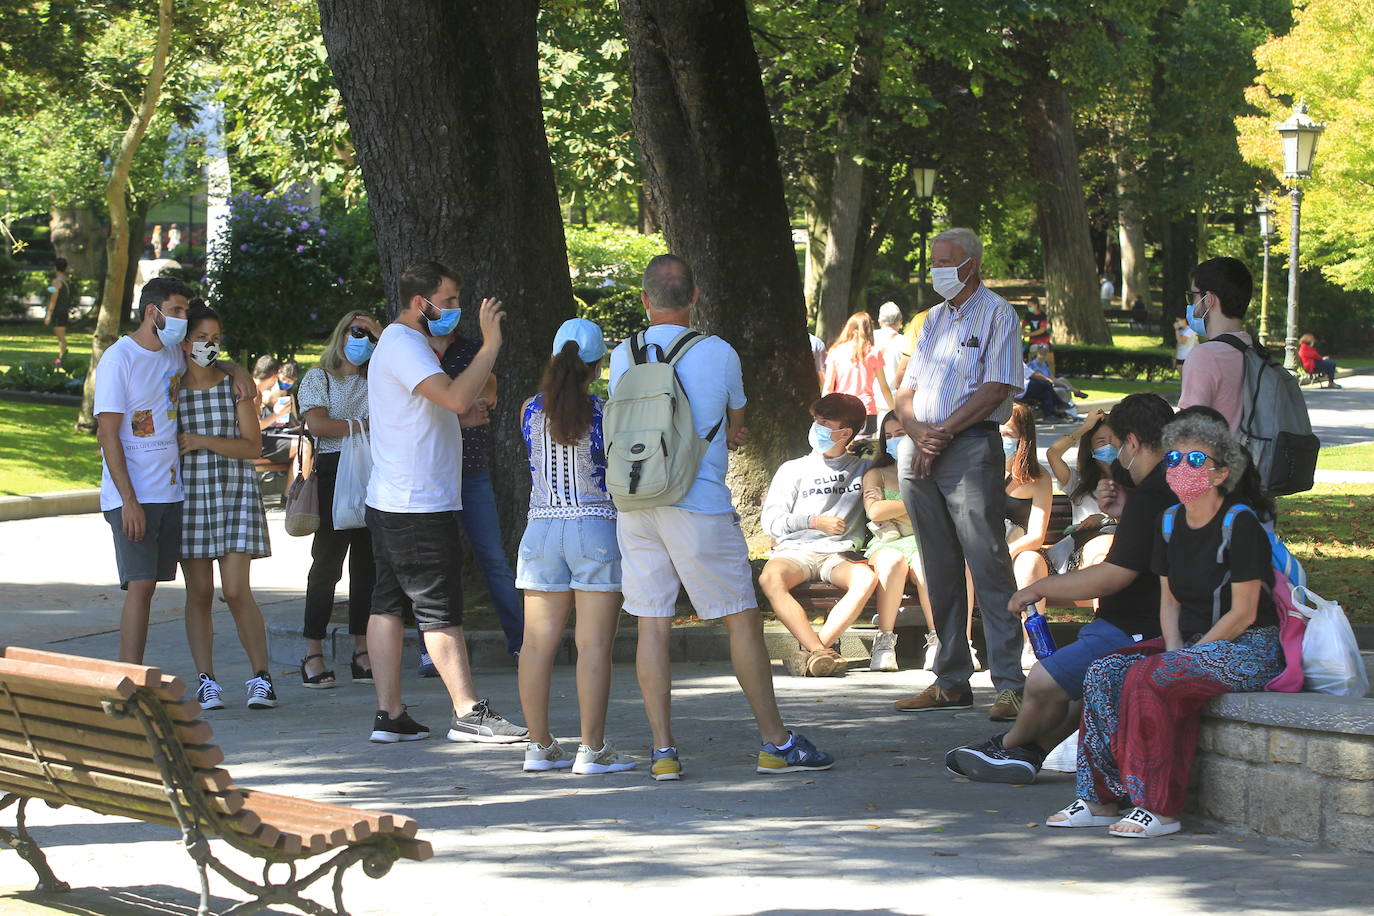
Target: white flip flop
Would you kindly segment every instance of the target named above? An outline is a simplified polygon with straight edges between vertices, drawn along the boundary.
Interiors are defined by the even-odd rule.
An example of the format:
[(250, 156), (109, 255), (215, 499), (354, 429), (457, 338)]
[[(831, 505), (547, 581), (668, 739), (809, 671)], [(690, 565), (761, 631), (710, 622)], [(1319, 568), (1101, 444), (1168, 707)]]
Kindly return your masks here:
[(1119, 822), (1122, 818), (1120, 814), (1107, 816), (1094, 815), (1084, 801), (1076, 798), (1072, 803), (1056, 813), (1064, 816), (1064, 820), (1055, 821), (1047, 819), (1044, 824), (1048, 827), (1065, 828), (1106, 827)]
[(1128, 824), (1139, 826), (1141, 830), (1130, 832), (1114, 830), (1109, 828), (1109, 833), (1113, 836), (1124, 838), (1152, 838), (1169, 835), (1178, 832), (1181, 828), (1181, 822), (1177, 820), (1170, 822), (1164, 822), (1154, 813), (1142, 808), (1137, 807), (1126, 816), (1115, 822), (1112, 826)]

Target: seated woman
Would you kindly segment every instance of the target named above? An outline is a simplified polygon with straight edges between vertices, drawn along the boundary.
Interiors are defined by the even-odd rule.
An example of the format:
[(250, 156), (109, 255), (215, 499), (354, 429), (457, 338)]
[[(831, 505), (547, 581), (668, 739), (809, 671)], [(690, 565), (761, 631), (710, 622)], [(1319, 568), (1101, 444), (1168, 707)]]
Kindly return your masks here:
[[(1115, 524), (1100, 509), (1094, 494), (1099, 481), (1110, 476), (1111, 463), (1117, 458), (1117, 447), (1103, 411), (1095, 410), (1079, 427), (1056, 440), (1047, 451), (1047, 462), (1062, 491), (1068, 496), (1072, 511), (1072, 524), (1064, 529), (1064, 538), (1040, 552), (1042, 559), (1036, 566), (1035, 580), (1052, 573), (1060, 574), (1100, 563), (1111, 547)], [(1076, 467), (1070, 467), (1063, 457), (1070, 447), (1077, 447)]]
[(1308, 333), (1301, 336), (1299, 340), (1298, 356), (1305, 372), (1310, 375), (1324, 374), (1327, 378), (1327, 383), (1324, 387), (1338, 389), (1342, 387), (1335, 382), (1336, 365), (1334, 360), (1322, 356), (1315, 347), (1315, 335)]
[[(1260, 517), (1272, 518), (1273, 504), (1253, 486), (1259, 478), (1245, 473), (1250, 457), (1219, 413), (1199, 406), (1184, 411), (1164, 428), (1166, 480), (1182, 504), (1172, 510), (1172, 535), (1156, 534), (1152, 568), (1161, 578), (1161, 636), (1095, 660), (1085, 675), (1075, 801), (1046, 822), (1053, 827), (1108, 826), (1114, 837), (1154, 837), (1178, 832), (1196, 748), (1201, 709), (1209, 699), (1225, 693), (1258, 691), (1285, 668), (1272, 594), (1274, 578), (1270, 546)], [(1222, 522), (1232, 505), (1247, 506), (1232, 521), (1228, 547)], [(1118, 816), (1123, 799), (1134, 807), (1126, 817)]]
[(879, 448), (872, 468), (863, 475), (862, 490), (864, 507), (870, 521), (868, 527), (874, 533), (864, 554), (877, 576), (878, 633), (871, 650), (870, 671), (898, 671), (895, 650), (897, 639), (895, 627), (908, 576), (915, 583), (927, 627), (926, 662), (932, 667), (937, 643), (916, 537), (900, 493), (896, 462), (898, 445), (906, 433), (895, 413), (890, 411), (884, 415), (879, 428)]
[[(1007, 540), (1018, 588), (1023, 588), (1044, 575), (1044, 561), (1039, 552), (1047, 535), (1052, 499), (1051, 479), (1038, 460), (1034, 417), (1029, 408), (1022, 404), (1014, 404), (1011, 417), (1001, 428), (1003, 446), (1006, 459), (1005, 501), (1004, 514), (1007, 524)], [(1035, 664), (1034, 654), (1027, 640), (1023, 645), (1022, 668), (1029, 668)]]

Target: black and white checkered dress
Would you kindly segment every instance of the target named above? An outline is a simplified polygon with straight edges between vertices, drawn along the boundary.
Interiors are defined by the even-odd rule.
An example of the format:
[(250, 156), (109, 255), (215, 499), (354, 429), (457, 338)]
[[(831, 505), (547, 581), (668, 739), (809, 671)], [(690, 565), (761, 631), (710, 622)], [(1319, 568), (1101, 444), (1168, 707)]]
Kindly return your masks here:
[[(201, 448), (181, 456), (181, 469), (185, 495), (180, 555), (182, 559), (222, 557), (230, 553), (247, 553), (252, 559), (270, 556), (267, 525), (258, 482), (251, 460), (233, 459)], [(226, 376), (219, 384), (204, 390), (181, 389), (179, 399), (179, 432), (226, 438), (239, 438), (240, 434), (231, 379)]]

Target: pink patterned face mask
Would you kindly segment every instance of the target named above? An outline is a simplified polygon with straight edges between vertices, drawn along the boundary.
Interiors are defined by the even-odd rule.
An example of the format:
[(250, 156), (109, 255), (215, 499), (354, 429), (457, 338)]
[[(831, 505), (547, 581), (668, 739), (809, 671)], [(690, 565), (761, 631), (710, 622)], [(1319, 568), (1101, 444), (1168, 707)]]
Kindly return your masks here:
[(1196, 468), (1184, 463), (1166, 469), (1166, 482), (1182, 503), (1187, 504), (1197, 499), (1213, 488), (1210, 479), (1210, 469), (1205, 467)]

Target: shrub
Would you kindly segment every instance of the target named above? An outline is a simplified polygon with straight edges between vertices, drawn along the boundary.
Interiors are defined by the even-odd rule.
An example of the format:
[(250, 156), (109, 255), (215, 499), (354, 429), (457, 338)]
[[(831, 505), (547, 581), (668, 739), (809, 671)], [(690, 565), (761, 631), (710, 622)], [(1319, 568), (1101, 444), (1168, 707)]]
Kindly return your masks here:
[(1154, 351), (1131, 351), (1109, 346), (1069, 345), (1055, 345), (1055, 369), (1062, 376), (1082, 378), (1095, 376), (1131, 379), (1158, 380), (1175, 380), (1179, 377), (1172, 354)]
[(12, 367), (0, 375), (0, 389), (52, 393), (79, 393), (85, 378), (87, 362), (69, 355), (61, 367), (42, 361), (27, 361)]
[(642, 271), (651, 258), (666, 251), (666, 245), (661, 235), (644, 235), (632, 228), (601, 224), (583, 227), (573, 226), (567, 228), (566, 235), (570, 272), (578, 305), (578, 315), (598, 323), (608, 340), (621, 340), (648, 326), (640, 298)]

